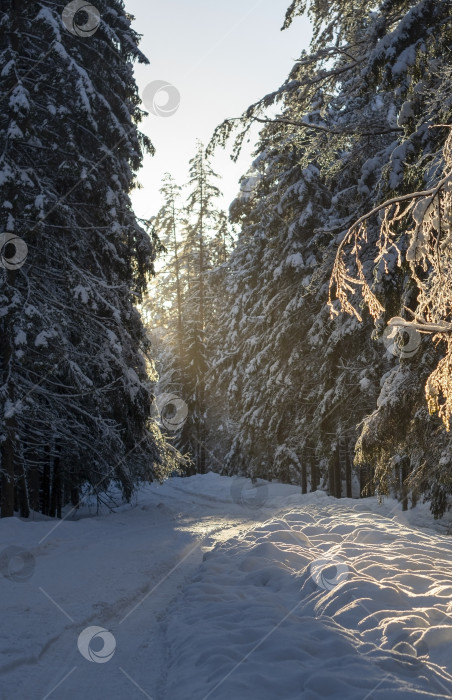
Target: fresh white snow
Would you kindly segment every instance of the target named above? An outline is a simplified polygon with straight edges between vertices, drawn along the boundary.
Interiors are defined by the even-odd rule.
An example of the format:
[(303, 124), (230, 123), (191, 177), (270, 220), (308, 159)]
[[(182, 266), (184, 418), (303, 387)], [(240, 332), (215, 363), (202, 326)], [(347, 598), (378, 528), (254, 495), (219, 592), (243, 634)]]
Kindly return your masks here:
[(38, 516), (31, 522), (8, 518), (0, 524), (1, 613), (0, 644), (0, 700), (85, 700), (151, 698), (155, 700), (272, 700), (448, 698), (452, 695), (452, 541), (448, 534), (449, 519), (434, 523), (425, 504), (404, 514), (396, 501), (332, 499), (320, 491), (302, 496), (297, 487), (259, 481), (255, 488), (248, 481), (210, 473), (143, 487), (132, 504), (119, 506), (114, 513), (96, 514), (94, 507), (67, 512), (62, 522)]

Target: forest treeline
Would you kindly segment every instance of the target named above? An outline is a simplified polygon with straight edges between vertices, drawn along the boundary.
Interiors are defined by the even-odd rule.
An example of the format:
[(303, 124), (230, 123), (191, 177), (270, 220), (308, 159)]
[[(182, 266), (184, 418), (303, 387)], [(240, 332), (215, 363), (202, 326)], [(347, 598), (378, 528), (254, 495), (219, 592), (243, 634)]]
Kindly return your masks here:
[[(301, 54), (284, 83), (235, 119), (229, 119), (217, 128), (208, 149), (192, 161), (190, 202), (186, 204), (169, 176), (164, 184), (164, 206), (152, 223), (167, 250), (146, 306), (160, 375), (157, 392), (181, 397), (188, 405), (187, 418), (171, 431), (172, 444), (191, 456), (195, 470), (203, 472), (207, 464), (218, 471), (299, 484), (304, 492), (322, 487), (335, 497), (391, 493), (401, 499), (405, 508), (427, 498), (436, 517), (443, 515), (451, 492), (452, 328), (452, 246), (451, 71), (452, 26), (451, 3), (445, 0), (387, 0), (378, 6), (365, 0), (293, 1), (283, 25), (287, 28), (298, 14), (308, 12), (314, 29), (311, 50)], [(262, 126), (252, 168), (242, 179), (239, 197), (230, 205), (229, 222), (238, 233), (231, 251), (226, 224), (215, 206), (215, 178), (208, 163), (216, 148), (230, 148), (234, 158), (255, 124)]]
[[(426, 497), (436, 517), (445, 513), (451, 491), (452, 339), (452, 279), (451, 4), (449, 0), (386, 0), (378, 5), (367, 0), (293, 0), (283, 27), (307, 11), (313, 25), (311, 51), (303, 52), (280, 87), (217, 128), (207, 149), (198, 145), (185, 191), (168, 175), (162, 185), (163, 207), (149, 223), (136, 219), (129, 199), (145, 152), (153, 153), (152, 143), (139, 129), (143, 115), (132, 63), (147, 62), (122, 0), (96, 0), (97, 13), (69, 17), (65, 0), (4, 0), (0, 15), (0, 402), (0, 497), (2, 517), (35, 512), (61, 517), (64, 506), (76, 508), (86, 494), (108, 501), (108, 487), (118, 485), (127, 500), (142, 480), (163, 479), (177, 469), (187, 474), (211, 470), (299, 484), (302, 492), (323, 488), (336, 497), (394, 493), (407, 507)], [(256, 126), (260, 129), (252, 167), (242, 178), (239, 193), (226, 215), (219, 206), (218, 181), (210, 163), (216, 148), (229, 148), (234, 158)]]

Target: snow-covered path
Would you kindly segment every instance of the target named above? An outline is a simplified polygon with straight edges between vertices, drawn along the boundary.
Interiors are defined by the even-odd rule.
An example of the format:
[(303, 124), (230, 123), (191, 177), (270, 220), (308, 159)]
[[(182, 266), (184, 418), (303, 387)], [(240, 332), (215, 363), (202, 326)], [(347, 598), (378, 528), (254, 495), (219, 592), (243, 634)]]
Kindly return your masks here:
[[(219, 542), (255, 524), (241, 506), (229, 503), (230, 508), (213, 496), (188, 496), (180, 478), (160, 487), (153, 485), (140, 495), (134, 507), (124, 506), (117, 513), (101, 517), (86, 517), (75, 522), (69, 519), (56, 525), (55, 521), (23, 522), (17, 519), (2, 522), (0, 533), (0, 552), (11, 545), (22, 547), (34, 556), (35, 569), (30, 579), (23, 582), (0, 576), (2, 619), (0, 638), (0, 700), (16, 698), (117, 698), (134, 697), (129, 675), (152, 698), (164, 697), (166, 668), (164, 631), (165, 611), (180, 593), (182, 585), (199, 568), (204, 552)], [(108, 663), (88, 663), (79, 652), (76, 639), (82, 630), (94, 624), (112, 631), (116, 641), (115, 655)], [(20, 571), (21, 561), (13, 560), (10, 565)]]
[[(407, 517), (393, 501), (380, 506), (373, 500), (339, 502), (319, 492), (302, 497), (296, 487), (262, 483), (246, 497), (242, 481), (210, 474), (148, 486), (131, 506), (121, 506), (115, 514), (62, 521), (23, 522), (13, 519), (0, 523), (0, 553), (11, 546), (22, 546), (33, 555), (35, 567), (19, 582), (20, 560), (10, 560), (11, 577), (0, 577), (2, 620), (0, 635), (0, 700), (98, 700), (148, 697), (157, 700), (280, 700), (311, 700), (328, 697), (354, 699), (452, 697), (452, 538), (402, 522)], [(85, 653), (103, 664), (91, 662), (82, 656), (77, 645), (80, 632), (95, 625), (112, 633), (104, 639), (93, 638)], [(407, 516), (418, 520), (426, 511), (423, 507)], [(113, 656), (101, 660), (111, 641)]]

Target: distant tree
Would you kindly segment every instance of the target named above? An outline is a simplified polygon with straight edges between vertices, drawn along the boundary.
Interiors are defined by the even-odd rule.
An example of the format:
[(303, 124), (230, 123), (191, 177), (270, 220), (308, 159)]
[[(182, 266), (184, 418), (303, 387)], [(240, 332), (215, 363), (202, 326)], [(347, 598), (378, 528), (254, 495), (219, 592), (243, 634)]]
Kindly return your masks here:
[(150, 328), (157, 357), (160, 378), (155, 388), (159, 395), (176, 395), (188, 405), (187, 417), (173, 432), (172, 438), (175, 446), (185, 454), (190, 455), (195, 470), (202, 473), (207, 469), (206, 454), (210, 435), (207, 427), (210, 404), (206, 396), (205, 386), (212, 350), (211, 343), (218, 313), (222, 303), (216, 294), (220, 266), (226, 261), (232, 245), (231, 228), (224, 213), (218, 205), (220, 191), (215, 184), (216, 175), (206, 157), (202, 144), (198, 144), (196, 155), (190, 162), (189, 181), (189, 193), (185, 207), (180, 203), (180, 189), (169, 176), (165, 177), (162, 189), (164, 203), (152, 224), (165, 249), (160, 261), (157, 278), (151, 287), (145, 306), (150, 312)]
[(217, 176), (213, 171), (202, 144), (198, 143), (197, 151), (190, 163), (188, 187), (189, 191), (186, 208), (187, 225), (184, 244), (184, 255), (186, 259), (189, 273), (187, 295), (185, 303), (186, 313), (185, 350), (187, 381), (187, 399), (189, 412), (186, 449), (190, 450), (198, 472), (202, 473), (206, 472), (207, 407), (205, 389), (205, 381), (209, 363), (206, 334), (211, 330), (206, 327), (211, 301), (207, 276), (214, 264), (214, 248), (217, 242), (215, 238), (224, 228), (224, 218), (219, 211), (217, 201), (221, 194), (220, 190), (214, 183)]

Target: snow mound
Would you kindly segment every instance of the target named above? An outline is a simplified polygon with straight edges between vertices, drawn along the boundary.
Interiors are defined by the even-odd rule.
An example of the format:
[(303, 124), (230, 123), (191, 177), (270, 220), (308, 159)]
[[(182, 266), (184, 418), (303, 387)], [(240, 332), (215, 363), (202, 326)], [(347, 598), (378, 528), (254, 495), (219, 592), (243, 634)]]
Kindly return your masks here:
[(447, 537), (420, 532), (384, 517), (337, 504), (323, 505), (323, 501), (291, 509), (224, 543), (204, 555), (204, 562), (172, 613), (167, 632), (170, 648), (168, 700), (186, 700), (188, 688), (190, 697), (219, 700), (276, 700), (313, 700), (326, 697), (354, 699), (451, 697), (452, 689), (452, 661), (449, 650), (452, 639), (452, 546)]

